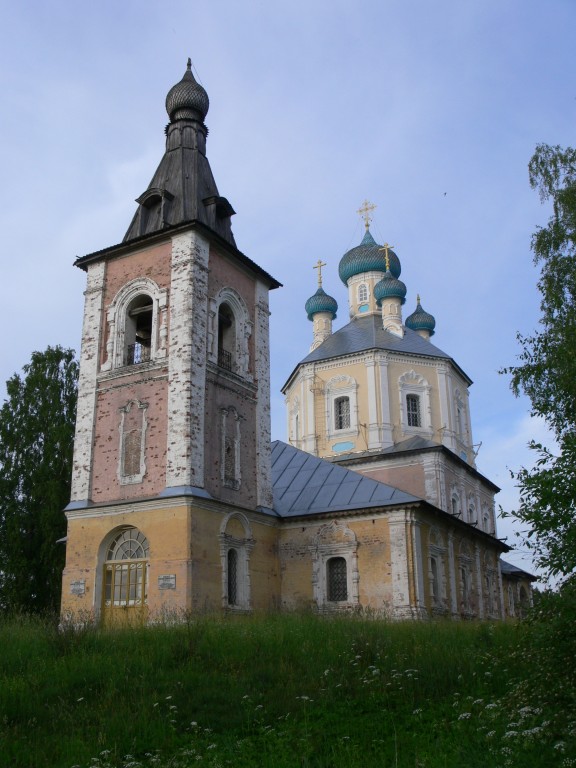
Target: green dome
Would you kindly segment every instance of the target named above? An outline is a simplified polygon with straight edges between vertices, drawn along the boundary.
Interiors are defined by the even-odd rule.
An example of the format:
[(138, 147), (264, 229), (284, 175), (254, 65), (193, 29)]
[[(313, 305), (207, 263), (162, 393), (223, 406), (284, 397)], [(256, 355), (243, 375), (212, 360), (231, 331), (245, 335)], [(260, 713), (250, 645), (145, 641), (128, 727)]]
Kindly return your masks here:
[(322, 287), (319, 287), (314, 295), (307, 300), (305, 305), (305, 309), (307, 313), (308, 319), (312, 321), (314, 315), (320, 312), (330, 312), (332, 315), (332, 319), (336, 319), (336, 314), (338, 307), (336, 300), (325, 292)]
[[(373, 238), (369, 230), (367, 229), (361, 244), (347, 251), (340, 261), (339, 268), (339, 275), (342, 281), (346, 285), (352, 276), (366, 272), (373, 271), (386, 272), (386, 261), (384, 252), (379, 244)], [(388, 248), (390, 270), (394, 277), (399, 278), (401, 271), (401, 266), (398, 257), (392, 250)]]
[(374, 286), (374, 294), (378, 306), (381, 306), (382, 300), (392, 297), (401, 298), (401, 304), (405, 304), (405, 298), (407, 290), (406, 286), (401, 280), (397, 279), (391, 271), (387, 271), (382, 279)]
[(425, 330), (429, 332), (431, 337), (433, 335), (436, 322), (434, 317), (430, 314), (424, 311), (419, 301), (418, 300), (415, 312), (406, 318), (405, 325), (410, 329), (416, 331), (421, 330)]

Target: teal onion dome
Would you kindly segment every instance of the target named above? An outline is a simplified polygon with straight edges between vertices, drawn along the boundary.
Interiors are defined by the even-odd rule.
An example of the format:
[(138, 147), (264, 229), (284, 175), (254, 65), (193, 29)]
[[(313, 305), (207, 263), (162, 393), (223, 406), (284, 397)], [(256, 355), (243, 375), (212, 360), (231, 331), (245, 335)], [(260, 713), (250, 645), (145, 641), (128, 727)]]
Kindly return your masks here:
[(166, 109), (171, 122), (181, 119), (194, 119), (204, 121), (209, 108), (209, 99), (207, 93), (203, 87), (197, 83), (192, 73), (191, 60), (188, 58), (187, 69), (181, 81), (172, 87), (168, 93), (166, 99)]
[(305, 308), (309, 320), (312, 321), (314, 315), (320, 312), (328, 312), (332, 314), (332, 318), (334, 321), (338, 309), (338, 305), (335, 299), (327, 294), (322, 287), (319, 287), (314, 295), (306, 301)]
[(386, 272), (384, 276), (374, 287), (374, 294), (378, 306), (381, 306), (382, 301), (387, 298), (395, 297), (400, 299), (402, 306), (405, 302), (405, 298), (407, 290), (406, 285), (400, 280), (396, 278), (391, 270)]
[[(354, 247), (345, 253), (339, 264), (339, 275), (342, 281), (346, 285), (351, 277), (365, 272), (374, 271), (386, 272), (386, 262), (384, 250), (373, 238), (368, 228), (359, 246)], [(392, 275), (396, 278), (400, 277), (401, 269), (400, 260), (392, 250), (388, 249), (389, 262)]]
[(424, 330), (429, 332), (431, 337), (434, 333), (436, 322), (434, 317), (423, 309), (418, 298), (416, 310), (405, 319), (405, 326), (414, 331)]

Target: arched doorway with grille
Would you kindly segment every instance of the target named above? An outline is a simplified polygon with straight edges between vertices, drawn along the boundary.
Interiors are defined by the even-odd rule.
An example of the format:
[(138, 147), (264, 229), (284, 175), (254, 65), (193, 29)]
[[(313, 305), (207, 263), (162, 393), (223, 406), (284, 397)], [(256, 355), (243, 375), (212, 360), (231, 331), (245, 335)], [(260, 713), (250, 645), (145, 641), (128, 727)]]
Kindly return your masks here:
[(105, 626), (144, 623), (148, 617), (147, 596), (149, 556), (149, 543), (143, 533), (134, 527), (127, 527), (115, 532), (105, 545), (102, 581), (102, 622)]

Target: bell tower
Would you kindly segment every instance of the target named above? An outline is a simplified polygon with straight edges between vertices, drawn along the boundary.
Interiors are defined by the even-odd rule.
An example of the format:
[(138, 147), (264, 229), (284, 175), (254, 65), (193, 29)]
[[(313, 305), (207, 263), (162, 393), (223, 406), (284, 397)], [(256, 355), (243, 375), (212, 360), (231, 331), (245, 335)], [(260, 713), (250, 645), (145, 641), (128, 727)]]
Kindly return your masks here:
[[(218, 191), (206, 155), (208, 95), (194, 77), (190, 59), (182, 80), (171, 88), (166, 98), (166, 150), (147, 189), (137, 199), (138, 207), (122, 243), (77, 259), (76, 265), (87, 273), (71, 504), (67, 507), (68, 527), (67, 559), (63, 588), (63, 610), (91, 609), (98, 615), (116, 607), (134, 607), (130, 589), (143, 613), (170, 606), (191, 607), (208, 599), (191, 580), (195, 558), (192, 529), (199, 535), (210, 522), (194, 513), (198, 503), (215, 511), (222, 504), (255, 511), (272, 508), (270, 453), (268, 292), (280, 284), (237, 249), (230, 225), (233, 207)], [(114, 565), (114, 554), (132, 550), (117, 544), (118, 534), (137, 530), (139, 554), (146, 559), (139, 586)], [(82, 575), (89, 572), (97, 552), (98, 567), (93, 582)], [(161, 586), (162, 575), (169, 576), (169, 589)]]

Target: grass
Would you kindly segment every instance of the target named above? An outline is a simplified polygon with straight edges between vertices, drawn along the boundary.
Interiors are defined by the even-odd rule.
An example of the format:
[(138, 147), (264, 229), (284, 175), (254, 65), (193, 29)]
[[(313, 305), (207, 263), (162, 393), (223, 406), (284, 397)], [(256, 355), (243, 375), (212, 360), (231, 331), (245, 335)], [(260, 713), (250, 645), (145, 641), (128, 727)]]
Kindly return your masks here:
[(200, 618), (177, 625), (115, 631), (92, 628), (59, 631), (53, 623), (23, 616), (6, 621), (0, 628), (0, 765), (15, 768), (137, 768), (141, 766), (282, 766), (428, 768), (503, 766), (571, 766), (576, 727), (526, 688), (534, 658), (529, 651), (528, 629), (522, 625), (469, 623), (393, 623), (372, 619), (282, 615), (228, 619)]

